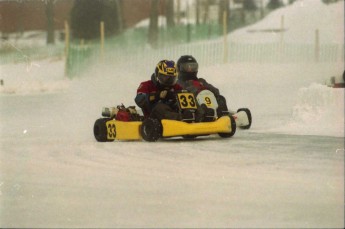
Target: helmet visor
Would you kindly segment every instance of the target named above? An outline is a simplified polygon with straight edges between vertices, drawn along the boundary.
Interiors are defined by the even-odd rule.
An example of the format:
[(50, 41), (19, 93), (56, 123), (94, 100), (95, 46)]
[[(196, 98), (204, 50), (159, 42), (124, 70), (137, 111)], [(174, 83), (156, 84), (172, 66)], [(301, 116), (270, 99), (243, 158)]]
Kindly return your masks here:
[(158, 79), (159, 83), (165, 86), (172, 86), (176, 84), (177, 80), (177, 76), (171, 75), (158, 74)]
[(188, 62), (190, 63), (186, 62), (188, 63), (183, 63), (180, 65), (180, 69), (178, 69), (182, 72), (191, 72), (191, 73), (199, 71), (198, 70), (198, 63)]

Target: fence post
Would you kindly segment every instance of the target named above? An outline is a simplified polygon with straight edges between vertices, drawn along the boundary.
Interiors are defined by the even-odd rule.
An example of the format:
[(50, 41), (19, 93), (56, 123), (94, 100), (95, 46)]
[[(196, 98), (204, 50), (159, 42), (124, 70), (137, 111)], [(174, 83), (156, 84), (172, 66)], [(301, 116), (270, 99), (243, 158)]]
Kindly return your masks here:
[(315, 53), (315, 62), (319, 62), (320, 54), (320, 44), (319, 35), (319, 31), (317, 28), (315, 31), (315, 48), (314, 53), (315, 51), (314, 55)]
[(224, 43), (223, 58), (223, 62), (226, 63), (227, 63), (228, 59), (228, 50), (227, 33), (227, 11), (224, 11), (223, 14), (223, 29)]
[(104, 23), (102, 20), (100, 23), (100, 56), (103, 61), (104, 53)]
[(281, 16), (280, 25), (280, 38), (278, 50), (277, 56), (277, 60), (282, 61), (284, 61), (285, 54), (284, 41), (284, 28), (285, 26), (284, 15)]
[(280, 32), (281, 36), (280, 39), (281, 37), (280, 42), (281, 46), (283, 45), (284, 41), (284, 33), (285, 27), (284, 29), (285, 25), (284, 19), (285, 19), (283, 14), (281, 17), (281, 18), (281, 23)]

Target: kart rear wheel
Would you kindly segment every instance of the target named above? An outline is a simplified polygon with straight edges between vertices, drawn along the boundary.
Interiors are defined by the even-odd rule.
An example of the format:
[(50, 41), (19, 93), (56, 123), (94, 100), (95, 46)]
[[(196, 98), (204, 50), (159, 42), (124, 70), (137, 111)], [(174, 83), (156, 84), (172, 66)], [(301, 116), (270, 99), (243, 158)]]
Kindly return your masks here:
[(158, 140), (162, 135), (162, 125), (160, 121), (156, 119), (149, 118), (144, 121), (143, 122), (141, 126), (140, 133), (142, 137), (145, 141), (152, 142), (154, 142)]
[(223, 138), (229, 138), (233, 136), (236, 132), (236, 123), (234, 117), (231, 115), (229, 115), (229, 116), (231, 123), (231, 132), (229, 133), (218, 133), (219, 136)]
[(111, 142), (115, 140), (113, 139), (108, 139), (107, 136), (108, 135), (107, 131), (106, 122), (112, 119), (108, 118), (99, 118), (101, 119), (97, 119), (95, 122), (93, 130), (94, 134), (95, 137), (98, 142)]
[(247, 115), (249, 122), (249, 124), (245, 126), (240, 126), (241, 129), (249, 129), (251, 127), (252, 121), (252, 116), (250, 110), (247, 108), (241, 108), (237, 110), (237, 113), (241, 111), (244, 111)]

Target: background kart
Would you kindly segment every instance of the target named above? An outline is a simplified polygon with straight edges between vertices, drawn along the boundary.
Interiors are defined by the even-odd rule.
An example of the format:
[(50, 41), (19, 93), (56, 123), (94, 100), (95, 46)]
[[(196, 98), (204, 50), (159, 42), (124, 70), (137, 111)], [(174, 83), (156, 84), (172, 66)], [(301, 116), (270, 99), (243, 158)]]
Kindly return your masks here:
[(138, 114), (134, 106), (128, 107), (120, 106), (109, 108), (103, 108), (102, 115), (104, 117), (96, 120), (93, 131), (97, 141), (102, 142), (110, 142), (116, 140), (139, 140), (143, 139), (151, 142), (156, 141), (161, 138), (175, 137), (180, 136), (184, 138), (194, 138), (198, 136), (203, 136), (213, 134), (217, 134), (223, 138), (230, 138), (235, 134), (237, 126), (244, 129), (249, 129), (252, 121), (250, 110), (246, 108), (239, 109), (236, 114), (217, 117), (216, 113), (213, 117), (207, 117), (209, 120), (202, 122), (195, 122), (195, 114), (197, 107), (197, 101), (202, 99), (207, 101), (207, 107), (217, 107), (213, 94), (203, 93), (203, 97), (198, 97), (196, 99), (192, 93), (182, 92), (177, 94), (177, 99), (176, 99), (179, 111), (180, 112), (187, 110), (191, 111), (194, 115), (194, 119), (192, 120), (180, 121), (164, 119), (160, 121), (156, 119), (149, 118), (144, 120), (144, 117)]

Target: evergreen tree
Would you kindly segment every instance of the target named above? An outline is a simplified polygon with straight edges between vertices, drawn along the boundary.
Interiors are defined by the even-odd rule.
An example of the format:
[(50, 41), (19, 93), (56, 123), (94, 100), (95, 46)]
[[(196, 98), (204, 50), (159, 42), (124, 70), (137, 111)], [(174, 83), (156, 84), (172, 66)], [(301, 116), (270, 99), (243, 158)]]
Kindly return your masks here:
[(86, 39), (92, 39), (100, 37), (100, 22), (103, 21), (105, 25), (105, 35), (107, 36), (119, 33), (121, 30), (122, 26), (119, 19), (119, 5), (116, 0), (76, 0), (73, 7), (71, 11), (71, 24), (72, 34), (73, 38)]
[(268, 4), (267, 3), (267, 8), (269, 9), (273, 9), (271, 10), (279, 8), (283, 6), (283, 2), (282, 4), (281, 0), (270, 0)]
[(254, 1), (255, 0), (243, 0), (243, 9), (249, 11), (253, 11), (257, 10), (257, 7)]

